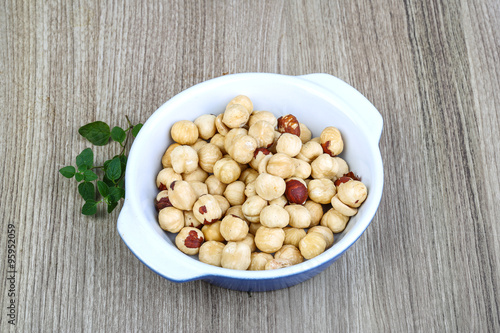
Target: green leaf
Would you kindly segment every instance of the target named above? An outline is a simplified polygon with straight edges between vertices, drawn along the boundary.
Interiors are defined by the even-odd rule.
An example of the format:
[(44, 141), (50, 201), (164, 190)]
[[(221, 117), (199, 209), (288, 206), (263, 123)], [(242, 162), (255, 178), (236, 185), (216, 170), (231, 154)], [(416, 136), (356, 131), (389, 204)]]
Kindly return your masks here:
[(111, 138), (115, 141), (121, 143), (126, 139), (126, 132), (121, 128), (117, 126), (111, 130)]
[(114, 157), (108, 165), (106, 171), (106, 175), (110, 180), (114, 181), (120, 178), (121, 172), (121, 165), (120, 160), (118, 157)]
[(110, 202), (116, 202), (118, 201), (125, 196), (125, 190), (121, 188), (115, 187), (111, 187), (109, 193), (108, 198)]
[(77, 182), (81, 182), (84, 178), (84, 177), (83, 173), (79, 173), (81, 172), (75, 174), (75, 178)]
[(89, 182), (86, 181), (80, 184), (79, 183), (78, 189), (79, 193), (83, 198), (86, 201), (95, 199), (95, 189), (94, 185), (90, 182)]
[(76, 158), (76, 163), (79, 170), (80, 171), (84, 171), (88, 169), (92, 168), (93, 164), (94, 157), (93, 152), (91, 148), (85, 148)]
[(72, 178), (74, 175), (75, 177), (76, 169), (72, 166), (68, 166), (61, 168), (59, 171), (63, 176), (67, 178)]
[(98, 190), (102, 197), (107, 198), (109, 194), (109, 187), (106, 183), (102, 181), (98, 181), (97, 184), (97, 186)]
[(108, 143), (111, 135), (109, 125), (101, 121), (97, 121), (88, 124), (81, 127), (78, 132), (85, 138), (93, 144), (98, 146), (102, 146)]
[(118, 202), (110, 202), (112, 203), (108, 203), (107, 210), (108, 213), (110, 213), (115, 209), (118, 204)]
[(94, 172), (90, 170), (86, 170), (84, 173), (84, 180), (87, 181), (93, 181), (97, 179), (99, 177)]
[(82, 214), (87, 215), (92, 215), (96, 214), (97, 210), (97, 204), (99, 203), (94, 200), (87, 200), (83, 206), (82, 209)]
[(133, 126), (132, 130), (132, 134), (134, 138), (137, 136), (143, 125), (144, 124), (140, 123), (138, 124), (134, 126)]

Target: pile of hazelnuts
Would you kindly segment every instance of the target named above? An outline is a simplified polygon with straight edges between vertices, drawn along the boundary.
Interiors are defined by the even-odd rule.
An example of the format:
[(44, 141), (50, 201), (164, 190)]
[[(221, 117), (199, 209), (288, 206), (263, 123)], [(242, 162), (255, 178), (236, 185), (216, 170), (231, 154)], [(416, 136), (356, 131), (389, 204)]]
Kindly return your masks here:
[(334, 127), (326, 127), (318, 137), (312, 138), (311, 131), (291, 114), (277, 118), (270, 111), (254, 111), (251, 100), (241, 94), (230, 101), (224, 112), (217, 116), (209, 114), (203, 115), (193, 121), (181, 120), (172, 125), (170, 135), (175, 142), (168, 147), (161, 160), (163, 168), (157, 175), (156, 184), (160, 191), (155, 200), (160, 228), (168, 232), (176, 234), (175, 243), (179, 250), (188, 255), (198, 255), (201, 262), (225, 268), (244, 270), (263, 270), (281, 268), (300, 263), (321, 254), (334, 243), (334, 234), (344, 230), (351, 216), (355, 215), (367, 196), (367, 188), (350, 170), (345, 160), (338, 156), (343, 150), (343, 141), (340, 131)]

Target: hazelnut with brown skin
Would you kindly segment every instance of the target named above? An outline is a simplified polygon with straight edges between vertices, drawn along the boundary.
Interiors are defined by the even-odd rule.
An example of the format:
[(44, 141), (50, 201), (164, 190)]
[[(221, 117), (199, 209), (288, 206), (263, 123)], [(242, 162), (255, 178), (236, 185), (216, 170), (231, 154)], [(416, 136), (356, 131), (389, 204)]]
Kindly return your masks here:
[(308, 234), (314, 232), (316, 232), (322, 235), (326, 242), (326, 248), (328, 248), (333, 245), (334, 240), (334, 236), (332, 231), (328, 227), (322, 226), (314, 226), (308, 230)]
[(178, 249), (184, 253), (190, 255), (194, 255), (198, 253), (200, 248), (204, 241), (204, 235), (199, 229), (191, 227), (184, 227), (177, 235), (175, 239), (175, 243)]
[(347, 182), (341, 183), (338, 187), (338, 197), (342, 202), (351, 207), (356, 208), (360, 206), (365, 200), (367, 196), (367, 189), (365, 185), (361, 182), (356, 180), (351, 180)]
[(307, 201), (308, 197), (308, 189), (303, 180), (298, 178), (291, 178), (286, 180), (286, 186), (285, 195), (289, 203), (298, 204), (302, 205)]
[(246, 236), (248, 234), (249, 228), (246, 222), (238, 216), (228, 215), (223, 218), (221, 222), (220, 229), (221, 234), (226, 241), (242, 241)]
[(255, 243), (258, 249), (266, 253), (274, 253), (282, 247), (285, 236), (283, 229), (279, 228), (269, 228), (262, 226), (257, 230), (255, 237)]
[(156, 198), (155, 199), (155, 206), (157, 210), (158, 211), (159, 211), (164, 208), (168, 207), (172, 207), (172, 205), (168, 197), (168, 190), (164, 190), (160, 192), (159, 192)]
[(306, 232), (304, 229), (300, 228), (287, 227), (283, 229), (285, 233), (285, 237), (284, 244), (287, 245), (292, 245), (296, 247), (300, 246), (299, 245), (300, 240), (306, 236)]
[(167, 149), (162, 157), (162, 160), (161, 160), (163, 168), (167, 168), (172, 166), (171, 163), (171, 159), (170, 155), (173, 149), (174, 149), (178, 146), (180, 146), (180, 144), (178, 143), (172, 143)]
[(235, 182), (228, 184), (225, 191), (224, 190), (224, 195), (225, 197), (231, 205), (232, 206), (237, 205), (241, 205), (245, 202), (246, 198), (245, 193), (244, 195), (245, 187), (246, 187), (244, 182), (240, 181), (235, 181)]
[(229, 184), (235, 181), (240, 177), (241, 171), (240, 167), (237, 162), (230, 158), (231, 157), (226, 157), (216, 162), (214, 166), (214, 174), (221, 182), (225, 184)]
[(332, 208), (324, 214), (321, 220), (321, 225), (324, 226), (328, 227), (333, 233), (338, 233), (342, 232), (345, 228), (349, 219), (349, 217), (343, 215), (339, 212)]
[(299, 243), (299, 248), (302, 255), (305, 259), (311, 259), (319, 255), (325, 251), (326, 247), (326, 242), (323, 236), (318, 233), (314, 232), (306, 235)]
[(315, 159), (311, 164), (311, 176), (316, 179), (323, 178), (331, 179), (335, 177), (338, 171), (338, 164), (330, 155), (326, 154), (322, 154)]
[(296, 204), (292, 204), (284, 207), (290, 215), (290, 219), (289, 223), (291, 227), (298, 228), (307, 228), (310, 226), (311, 222), (311, 216), (308, 210), (304, 206)]
[(221, 235), (220, 230), (221, 221), (217, 221), (209, 225), (204, 225), (201, 230), (203, 233), (206, 241), (212, 241), (225, 242), (225, 238)]
[(173, 181), (177, 180), (181, 180), (183, 179), (181, 174), (175, 172), (173, 168), (163, 168), (158, 174), (156, 180), (156, 184), (159, 190), (162, 191), (168, 189), (168, 188)]
[(222, 252), (221, 265), (224, 268), (234, 269), (241, 270), (246, 270), (250, 266), (251, 260), (251, 252), (250, 248), (247, 244), (240, 242), (228, 242), (224, 248)]
[(159, 223), (160, 227), (164, 230), (172, 233), (176, 233), (180, 231), (184, 226), (184, 215), (182, 211), (174, 207), (166, 207), (159, 211), (158, 218)]
[(222, 122), (229, 128), (240, 128), (248, 122), (249, 117), (249, 113), (247, 109), (243, 105), (239, 104), (232, 104), (227, 107), (224, 113), (222, 118)]
[(265, 267), (268, 261), (273, 260), (273, 256), (270, 254), (262, 252), (254, 252), (252, 253), (251, 254), (251, 263), (248, 269), (253, 271), (260, 270), (265, 270)]
[(265, 121), (269, 123), (272, 127), (274, 129), (277, 125), (278, 124), (277, 119), (274, 115), (274, 114), (268, 111), (254, 111), (251, 115), (249, 119), (248, 125), (251, 127), (252, 126), (256, 123), (260, 121)]
[(295, 166), (291, 157), (282, 153), (278, 153), (270, 157), (266, 169), (269, 174), (280, 177), (284, 179), (292, 177), (295, 172)]
[(173, 140), (178, 143), (182, 145), (190, 145), (194, 144), (197, 140), (199, 135), (198, 127), (191, 121), (186, 120), (176, 121), (172, 127), (170, 133)]
[(194, 124), (198, 127), (199, 135), (202, 139), (207, 140), (208, 140), (214, 136), (217, 130), (215, 124), (215, 122), (216, 116), (211, 114), (205, 114), (195, 119)]
[(199, 259), (201, 262), (215, 266), (221, 267), (222, 252), (225, 246), (225, 244), (221, 242), (215, 241), (205, 241), (201, 246), (199, 250)]
[(278, 118), (278, 131), (281, 133), (290, 133), (300, 137), (300, 126), (298, 121), (296, 117), (290, 114)]
[(193, 212), (191, 211), (183, 211), (184, 215), (184, 226), (187, 227), (201, 228), (202, 227), (202, 223), (196, 219)]
[(174, 207), (183, 210), (192, 210), (193, 204), (198, 198), (193, 188), (188, 182), (184, 181), (175, 181), (170, 184), (168, 191), (168, 196), (170, 201)]
[(257, 122), (250, 126), (248, 131), (248, 135), (252, 136), (257, 142), (257, 147), (262, 147), (266, 148), (272, 145), (274, 141), (274, 129), (273, 125), (266, 121), (262, 120)]
[(193, 208), (193, 213), (197, 220), (204, 224), (211, 224), (219, 220), (222, 216), (222, 210), (216, 198), (209, 194), (207, 194), (202, 196), (194, 203)]
[(293, 134), (287, 133), (283, 133), (279, 138), (276, 145), (276, 149), (277, 153), (283, 153), (291, 157), (294, 157), (300, 153), (302, 146), (302, 142), (299, 137)]
[(198, 168), (198, 162), (199, 160), (197, 152), (192, 148), (188, 146), (182, 145), (184, 146), (179, 146), (174, 149), (171, 154), (171, 159), (172, 167), (176, 173), (188, 173), (192, 172)]
[(319, 179), (314, 179), (309, 182), (308, 186), (309, 198), (315, 202), (322, 204), (328, 204), (336, 193), (336, 188), (334, 184), (330, 179), (321, 178)]
[[(274, 256), (274, 259), (286, 259), (291, 261), (292, 265), (298, 264), (304, 261), (304, 259), (300, 251), (296, 246), (292, 245), (283, 245), (281, 249), (276, 252)], [(333, 233), (332, 236), (333, 238)]]
[(289, 213), (283, 208), (277, 205), (270, 205), (263, 208), (260, 214), (260, 223), (264, 226), (270, 228), (283, 228), (287, 226), (289, 222), (290, 218)]
[(268, 156), (272, 156), (272, 154), (268, 149), (264, 148), (257, 148), (254, 152), (252, 160), (249, 163), (251, 167), (252, 168), (257, 171), (259, 170), (259, 166), (262, 160)]
[(223, 194), (225, 190), (227, 185), (223, 183), (214, 175), (210, 175), (205, 181), (206, 186), (207, 184), (208, 193), (214, 195), (221, 195)]
[(320, 142), (323, 148), (324, 153), (328, 154), (331, 156), (336, 156), (340, 154), (343, 150), (343, 140), (340, 131), (336, 128), (332, 126), (325, 128), (322, 132), (320, 136)]
[(216, 162), (221, 159), (223, 155), (218, 146), (214, 144), (210, 143), (203, 146), (198, 152), (199, 164), (200, 168), (209, 173), (213, 173), (213, 168)]

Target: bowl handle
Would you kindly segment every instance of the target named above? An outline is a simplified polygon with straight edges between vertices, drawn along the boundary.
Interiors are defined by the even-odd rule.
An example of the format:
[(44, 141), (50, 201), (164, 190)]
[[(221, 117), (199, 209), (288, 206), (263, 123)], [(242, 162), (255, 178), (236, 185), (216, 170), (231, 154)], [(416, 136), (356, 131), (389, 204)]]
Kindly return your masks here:
[(350, 85), (338, 78), (328, 74), (320, 73), (314, 73), (316, 74), (311, 74), (299, 76), (300, 78), (313, 83), (327, 90), (341, 98), (344, 103), (354, 109), (359, 110), (359, 118), (370, 137), (377, 142), (379, 142), (383, 126), (383, 120), (381, 115), (371, 102), (366, 99), (363, 95)]
[[(195, 280), (202, 278), (204, 274), (191, 265), (184, 255), (182, 255), (173, 247), (165, 248), (164, 243), (159, 235), (144, 232), (145, 229), (134, 212), (134, 207), (129, 203), (125, 202), (123, 208), (121, 209), (117, 224), (117, 229), (120, 236), (125, 243), (136, 257), (153, 271), (169, 280), (176, 282), (185, 282)], [(167, 271), (165, 268), (165, 261), (168, 261)], [(148, 246), (144, 246), (145, 240)]]

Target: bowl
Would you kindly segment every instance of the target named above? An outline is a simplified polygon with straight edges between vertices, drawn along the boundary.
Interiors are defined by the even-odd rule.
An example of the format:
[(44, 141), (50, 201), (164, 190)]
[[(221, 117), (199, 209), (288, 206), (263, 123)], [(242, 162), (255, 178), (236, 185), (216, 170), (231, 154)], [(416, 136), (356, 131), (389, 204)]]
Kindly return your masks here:
[[(292, 76), (264, 73), (243, 73), (219, 77), (198, 84), (180, 93), (161, 106), (145, 123), (130, 150), (126, 173), (126, 198), (118, 219), (117, 228), (122, 239), (136, 257), (152, 270), (168, 280), (181, 283), (196, 280), (203, 280), (221, 287), (243, 291), (266, 291), (290, 287), (313, 277), (328, 267), (355, 243), (369, 225), (376, 212), (382, 195), (383, 183), (383, 165), (378, 145), (382, 129), (382, 117), (372, 104), (355, 89), (336, 77), (326, 74), (312, 74), (300, 76)], [(154, 201), (158, 191), (155, 183), (156, 175), (161, 169), (161, 159), (166, 149), (172, 142), (169, 134), (171, 126), (177, 121), (185, 119), (192, 120), (203, 114), (218, 114), (224, 111), (226, 104), (236, 95), (245, 95), (251, 98), (255, 110), (269, 110), (277, 116), (292, 114), (309, 127), (315, 137), (327, 126), (336, 126), (343, 135), (345, 147), (340, 156), (346, 160), (351, 170), (362, 177), (362, 181), (368, 187), (368, 197), (342, 233), (335, 235), (334, 245), (319, 256), (290, 267), (265, 271), (244, 271), (227, 269), (202, 263), (195, 256), (187, 256), (177, 249), (174, 242), (175, 236), (164, 231), (158, 225)]]

